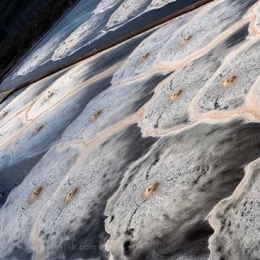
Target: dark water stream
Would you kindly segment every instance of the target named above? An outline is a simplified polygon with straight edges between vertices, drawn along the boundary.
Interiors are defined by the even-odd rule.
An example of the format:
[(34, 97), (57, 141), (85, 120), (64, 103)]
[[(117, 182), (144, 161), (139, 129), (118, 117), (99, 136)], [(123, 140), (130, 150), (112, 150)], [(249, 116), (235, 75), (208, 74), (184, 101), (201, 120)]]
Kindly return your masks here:
[[(82, 56), (92, 51), (131, 33), (152, 23), (161, 19), (194, 3), (198, 2), (198, 0), (184, 0), (186, 1), (177, 0), (176, 2), (172, 2), (161, 8), (147, 12), (127, 23), (114, 31), (111, 31), (107, 33), (100, 38), (94, 41), (90, 44), (77, 51), (71, 55), (59, 60), (55, 61), (49, 61), (43, 65), (39, 66), (32, 71), (26, 75), (22, 76), (17, 76), (12, 80), (13, 75), (17, 70), (21, 66), (17, 66), (17, 69), (14, 69), (12, 73), (1, 83), (0, 87), (0, 91), (11, 89), (18, 85), (19, 85), (32, 79), (38, 77), (42, 74), (52, 70), (64, 64)], [(50, 39), (56, 33), (63, 28), (68, 25), (68, 17), (73, 20), (73, 18), (77, 19), (77, 13), (80, 14), (81, 10), (75, 10), (76, 6), (73, 10), (74, 16), (69, 14), (56, 25), (37, 46), (34, 50), (40, 47)], [(89, 10), (93, 10), (96, 6), (98, 2), (92, 1), (88, 1), (84, 8)], [(118, 6), (117, 6), (108, 11), (107, 15), (111, 15), (111, 14)]]

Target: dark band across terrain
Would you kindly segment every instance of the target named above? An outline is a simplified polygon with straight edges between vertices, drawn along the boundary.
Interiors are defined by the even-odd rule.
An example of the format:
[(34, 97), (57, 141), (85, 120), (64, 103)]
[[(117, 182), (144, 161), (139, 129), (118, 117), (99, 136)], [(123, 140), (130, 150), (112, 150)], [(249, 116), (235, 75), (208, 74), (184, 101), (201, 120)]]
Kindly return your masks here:
[(0, 92), (0, 103), (8, 96), (15, 91), (22, 88), (34, 83), (38, 81), (59, 71), (74, 65), (79, 62), (91, 57), (101, 52), (109, 49), (130, 39), (143, 33), (148, 31), (173, 19), (184, 14), (192, 11), (208, 3), (214, 1), (212, 0), (201, 0), (183, 9), (173, 13), (159, 20), (131, 33), (103, 46), (87, 53), (75, 59), (55, 68), (47, 72), (43, 73), (39, 76), (35, 77), (12, 88), (5, 91)]

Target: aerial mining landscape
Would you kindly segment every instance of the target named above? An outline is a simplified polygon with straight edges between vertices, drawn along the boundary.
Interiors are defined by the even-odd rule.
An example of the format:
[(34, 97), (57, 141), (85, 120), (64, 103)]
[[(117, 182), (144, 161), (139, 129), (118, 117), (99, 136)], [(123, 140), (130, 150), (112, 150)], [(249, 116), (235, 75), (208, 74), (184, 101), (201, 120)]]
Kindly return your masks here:
[[(0, 260), (7, 260), (166, 260), (260, 260), (260, 2), (256, 0), (214, 0), (203, 5), (70, 66), (53, 73), (40, 80), (11, 92), (0, 104)], [(80, 0), (62, 21), (14, 68), (0, 85), (1, 92), (11, 89), (11, 82), (22, 82), (34, 77), (36, 70), (41, 73), (75, 55), (90, 45), (156, 9), (161, 9), (183, 0), (106, 0), (92, 1)]]

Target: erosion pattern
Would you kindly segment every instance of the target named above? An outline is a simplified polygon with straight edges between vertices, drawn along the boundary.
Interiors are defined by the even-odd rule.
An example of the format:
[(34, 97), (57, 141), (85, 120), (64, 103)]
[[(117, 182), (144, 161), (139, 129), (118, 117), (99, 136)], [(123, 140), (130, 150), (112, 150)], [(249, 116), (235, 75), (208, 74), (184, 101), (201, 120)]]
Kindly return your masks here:
[[(255, 0), (223, 0), (213, 2), (71, 67), (14, 93), (1, 104), (0, 125), (0, 259), (56, 259), (132, 259), (136, 260), (167, 259), (255, 260), (260, 258), (260, 224), (259, 220), (260, 192), (260, 75), (260, 3)], [(169, 1), (152, 1), (151, 6)], [(103, 1), (104, 6), (110, 5), (112, 1)], [(104, 8), (100, 4), (97, 13)]]
[(57, 27), (50, 35), (48, 41), (44, 41), (39, 47), (32, 51), (30, 55), (26, 58), (13, 76), (13, 78), (20, 75), (25, 75), (36, 69), (37, 67), (46, 63), (51, 60), (56, 61), (64, 58), (72, 54), (83, 47), (91, 43), (111, 31), (116, 30), (137, 17), (154, 9), (159, 9), (168, 4), (177, 0), (141, 0), (137, 1), (133, 0), (81, 0), (69, 14), (64, 18), (62, 28)]

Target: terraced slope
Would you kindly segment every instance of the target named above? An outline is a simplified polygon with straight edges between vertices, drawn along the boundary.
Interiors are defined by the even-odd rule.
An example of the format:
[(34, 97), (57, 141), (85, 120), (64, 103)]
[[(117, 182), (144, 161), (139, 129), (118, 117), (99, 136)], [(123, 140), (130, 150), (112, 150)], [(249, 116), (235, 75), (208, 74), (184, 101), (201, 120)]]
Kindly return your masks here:
[(215, 1), (118, 46), (99, 54), (68, 69), (34, 84), (12, 95), (1, 104), (0, 125), (0, 187), (1, 191), (0, 228), (0, 259), (148, 259), (209, 259), (213, 260), (260, 259), (259, 204), (260, 110), (259, 60), (260, 52), (260, 2), (253, 0), (221, 0)]

